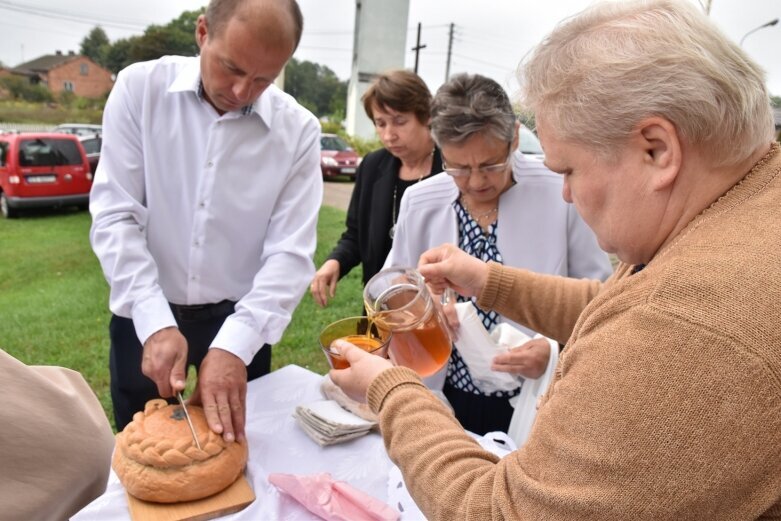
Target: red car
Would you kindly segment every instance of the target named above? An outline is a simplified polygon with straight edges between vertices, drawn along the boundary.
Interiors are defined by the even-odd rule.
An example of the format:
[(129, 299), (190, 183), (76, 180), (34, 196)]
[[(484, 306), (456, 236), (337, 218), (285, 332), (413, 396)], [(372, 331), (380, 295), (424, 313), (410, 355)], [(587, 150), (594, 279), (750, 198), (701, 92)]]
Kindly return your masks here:
[(322, 134), (321, 139), (321, 165), (322, 175), (324, 179), (339, 176), (346, 176), (355, 178), (358, 165), (360, 164), (361, 158), (343, 139), (334, 134)]
[(88, 205), (93, 176), (83, 147), (75, 135), (55, 133), (0, 134), (0, 210), (5, 218), (15, 217), (20, 209), (31, 208), (68, 206), (73, 205), (86, 209)]

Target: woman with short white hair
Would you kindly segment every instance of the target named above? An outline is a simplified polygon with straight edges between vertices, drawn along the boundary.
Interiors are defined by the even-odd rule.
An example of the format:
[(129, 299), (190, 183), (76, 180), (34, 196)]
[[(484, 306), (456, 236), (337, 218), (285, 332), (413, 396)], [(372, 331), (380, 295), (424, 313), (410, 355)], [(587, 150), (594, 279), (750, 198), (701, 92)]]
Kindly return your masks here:
[(548, 167), (564, 176), (563, 198), (573, 202), (606, 251), (616, 254), (621, 262), (606, 283), (551, 276), (480, 261), (449, 245), (425, 252), (418, 267), (436, 294), (449, 287), (498, 312), (566, 344), (548, 391), (540, 402), (534, 425), (524, 447), (500, 460), (478, 446), (412, 372), (347, 345), (343, 350), (352, 367), (331, 373), (334, 381), (353, 396), (365, 396), (376, 412), (390, 457), (399, 465), (413, 498), (429, 519), (747, 520), (781, 518), (781, 284), (777, 275), (781, 254), (781, 146), (774, 142), (769, 98), (761, 69), (689, 2), (682, 0), (636, 0), (597, 5), (559, 25), (530, 56), (522, 72), (524, 103), (534, 112)]

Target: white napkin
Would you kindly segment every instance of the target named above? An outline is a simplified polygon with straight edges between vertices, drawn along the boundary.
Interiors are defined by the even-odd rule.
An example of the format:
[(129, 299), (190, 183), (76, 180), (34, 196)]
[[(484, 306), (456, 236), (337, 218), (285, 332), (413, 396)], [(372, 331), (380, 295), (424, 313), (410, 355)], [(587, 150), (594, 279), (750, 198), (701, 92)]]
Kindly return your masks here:
[[(388, 504), (401, 513), (401, 521), (418, 521), (426, 519), (410, 495), (398, 465), (393, 465), (389, 471), (388, 482)], [(517, 449), (513, 439), (503, 432), (490, 432), (481, 437), (467, 431), (483, 448), (502, 458)]]
[(334, 444), (365, 435), (376, 426), (378, 422), (368, 421), (342, 408), (335, 400), (320, 400), (307, 404), (297, 406), (294, 415), (301, 429), (321, 446)]
[(459, 338), (454, 344), (469, 369), (473, 382), (485, 393), (490, 393), (498, 391), (508, 391), (518, 388), (523, 380), (520, 376), (491, 370), (492, 361), (494, 357), (529, 341), (530, 337), (509, 324), (501, 323), (489, 334), (483, 325), (473, 305), (469, 302), (463, 302), (455, 305), (460, 324), (458, 334)]

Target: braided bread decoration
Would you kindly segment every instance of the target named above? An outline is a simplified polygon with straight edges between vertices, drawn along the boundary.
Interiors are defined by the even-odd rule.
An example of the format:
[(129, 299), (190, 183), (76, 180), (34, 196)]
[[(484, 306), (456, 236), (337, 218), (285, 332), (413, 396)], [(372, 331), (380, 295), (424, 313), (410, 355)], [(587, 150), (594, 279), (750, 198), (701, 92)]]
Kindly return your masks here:
[(135, 413), (132, 421), (116, 437), (116, 447), (112, 465), (120, 480), (130, 494), (146, 501), (169, 503), (203, 498), (221, 491), (234, 482), (242, 472), (247, 460), (246, 442), (226, 443), (220, 436), (209, 429), (202, 408), (188, 405), (188, 410), (202, 449), (196, 446), (180, 405), (170, 405), (164, 400), (158, 399), (147, 402), (144, 411)]

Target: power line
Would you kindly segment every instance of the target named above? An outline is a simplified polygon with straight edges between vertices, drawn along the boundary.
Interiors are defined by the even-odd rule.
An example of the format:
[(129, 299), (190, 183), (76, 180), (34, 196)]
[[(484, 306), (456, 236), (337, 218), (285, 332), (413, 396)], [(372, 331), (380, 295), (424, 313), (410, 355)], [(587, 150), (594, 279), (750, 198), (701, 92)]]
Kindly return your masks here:
[(11, 23), (0, 19), (0, 25), (4, 25), (14, 27), (36, 31), (50, 33), (56, 33), (65, 35), (79, 37), (84, 35), (82, 33), (70, 32), (53, 29), (45, 28), (38, 26), (34, 26), (19, 24)]
[(71, 11), (71, 12), (61, 10), (21, 5), (6, 1), (0, 0), (0, 9), (3, 9), (29, 15), (66, 21), (88, 25), (98, 25), (133, 31), (144, 30), (150, 24), (144, 25), (125, 22), (115, 21), (105, 18), (98, 18)]
[(452, 53), (454, 57), (474, 62), (504, 70), (513, 70), (515, 67), (508, 67), (506, 64), (502, 65), (486, 61), (455, 53)]

